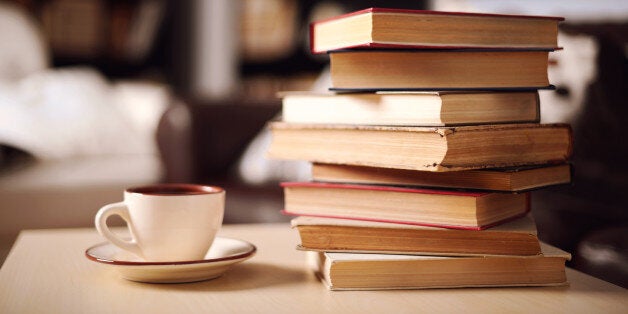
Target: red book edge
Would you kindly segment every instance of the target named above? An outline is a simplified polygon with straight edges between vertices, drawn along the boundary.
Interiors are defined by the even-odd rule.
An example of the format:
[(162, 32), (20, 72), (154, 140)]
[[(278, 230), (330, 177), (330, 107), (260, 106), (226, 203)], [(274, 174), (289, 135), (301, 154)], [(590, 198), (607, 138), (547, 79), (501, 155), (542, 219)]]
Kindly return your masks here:
[[(380, 222), (399, 224), (442, 228), (449, 229), (478, 231), (483, 230), (518, 219), (526, 215), (530, 212), (530, 206), (528, 205), (527, 209), (524, 213), (495, 222), (490, 224), (478, 226), (448, 225), (444, 224), (438, 224), (415, 222), (397, 220), (379, 219), (375, 219), (351, 216), (323, 215), (294, 213), (286, 210), (281, 210), (282, 215), (295, 216), (305, 216), (325, 218), (330, 218), (365, 221)], [(529, 205), (529, 196), (528, 198), (528, 203)]]
[(393, 192), (410, 193), (433, 194), (458, 196), (479, 197), (490, 194), (492, 192), (487, 192), (479, 191), (475, 192), (471, 191), (446, 190), (438, 189), (430, 189), (412, 188), (380, 185), (360, 184), (329, 183), (329, 182), (283, 182), (279, 185), (284, 188), (289, 187), (322, 188), (337, 189), (343, 189), (364, 190)]
[[(540, 19), (551, 19), (559, 21), (564, 21), (565, 17), (551, 16), (538, 16), (526, 15), (504, 14), (482, 13), (460, 12), (435, 11), (427, 10), (396, 9), (382, 8), (368, 8), (361, 10), (352, 12), (329, 18), (312, 22), (309, 26), (309, 31), (310, 49), (311, 53), (316, 54), (324, 53), (326, 51), (315, 51), (314, 46), (313, 28), (316, 24), (328, 22), (366, 13), (399, 13), (422, 14), (445, 15), (470, 16), (483, 16), (492, 17), (515, 18)], [(407, 45), (385, 44), (370, 43), (368, 44), (352, 46), (343, 48), (343, 49), (360, 48), (406, 48), (429, 49), (457, 49), (470, 48), (467, 46), (441, 46), (419, 45)], [(559, 50), (563, 48), (559, 47), (549, 48), (540, 47), (537, 49), (552, 50)], [(514, 47), (490, 47), (496, 49), (518, 49)], [(526, 49), (535, 49), (533, 46)]]

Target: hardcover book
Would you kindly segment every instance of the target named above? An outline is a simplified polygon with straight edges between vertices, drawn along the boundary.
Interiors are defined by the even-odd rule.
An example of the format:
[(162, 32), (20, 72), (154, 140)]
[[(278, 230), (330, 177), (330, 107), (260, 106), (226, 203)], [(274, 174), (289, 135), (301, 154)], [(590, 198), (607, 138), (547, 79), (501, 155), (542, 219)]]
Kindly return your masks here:
[(354, 50), (352, 51), (338, 51), (330, 52), (330, 73), (333, 91), (386, 91), (429, 90), (533, 90), (541, 88), (550, 88), (547, 72), (548, 62), (548, 51), (485, 51), (453, 50), (438, 51), (426, 50)]
[(297, 123), (346, 124), (381, 125), (438, 126), (484, 124), (539, 122), (539, 100), (537, 91), (528, 92), (410, 92), (350, 93), (344, 94), (301, 92), (282, 93), (282, 120), (286, 122)]
[(272, 141), (268, 153), (270, 158), (305, 160), (314, 162), (428, 171), (465, 170), (483, 168), (493, 168), (566, 162), (572, 151), (571, 128), (565, 124), (513, 124), (446, 127), (402, 127), (350, 125), (326, 125), (274, 122), (269, 125), (272, 133)]
[(535, 224), (531, 216), (527, 216), (480, 231), (430, 227), (413, 225), (345, 219), (326, 218), (301, 216), (291, 220), (291, 226), (299, 232), (301, 242), (298, 249), (332, 252), (374, 253), (452, 256), (521, 255), (540, 255), (541, 251)]
[(312, 216), (386, 222), (460, 229), (481, 230), (523, 216), (529, 211), (529, 193), (507, 193), (473, 192), (446, 190), (407, 188), (386, 186), (339, 184), (308, 182), (285, 182), (280, 185), (284, 188), (284, 213), (299, 216)]
[(312, 180), (323, 182), (394, 185), (403, 186), (415, 186), (470, 189), (477, 190), (505, 191), (518, 192), (554, 185), (571, 183), (571, 166), (567, 164), (546, 165), (522, 167), (500, 168), (446, 172), (436, 172), (344, 165), (316, 163), (312, 165)]
[(366, 47), (373, 48), (479, 48), (538, 49), (555, 49), (557, 45), (558, 23), (565, 20), (561, 17), (552, 17), (470, 13), (371, 8), (315, 22), (310, 25), (310, 45), (313, 53), (321, 53), (331, 50)]
[(565, 269), (565, 262), (571, 258), (569, 253), (543, 243), (542, 248), (543, 255), (531, 256), (450, 257), (406, 255), (340, 253), (332, 252), (308, 252), (310, 264), (330, 290), (366, 290), (444, 288), (526, 286), (554, 286), (567, 284)]

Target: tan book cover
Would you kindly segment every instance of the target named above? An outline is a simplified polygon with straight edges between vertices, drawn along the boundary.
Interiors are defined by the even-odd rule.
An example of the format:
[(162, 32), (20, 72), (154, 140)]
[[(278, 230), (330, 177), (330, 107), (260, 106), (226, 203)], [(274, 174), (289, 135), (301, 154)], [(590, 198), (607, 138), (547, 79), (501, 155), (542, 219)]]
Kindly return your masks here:
[(321, 53), (331, 50), (353, 48), (495, 48), (520, 49), (553, 49), (557, 47), (558, 24), (564, 18), (556, 17), (492, 14), (393, 9), (383, 8), (370, 8), (311, 23), (310, 29), (310, 44), (312, 53)]
[(332, 90), (343, 91), (454, 90), (533, 90), (543, 88), (551, 88), (548, 77), (548, 51), (472, 51), (466, 50), (456, 51), (406, 50), (352, 50), (330, 52), (330, 73)]
[(433, 126), (512, 123), (539, 122), (540, 114), (538, 92), (534, 91), (522, 92), (441, 92), (399, 92), (353, 93), (340, 94), (332, 93), (297, 92), (284, 92), (279, 95), (282, 99), (282, 118), (283, 122), (300, 123), (339, 124), (394, 125)]
[(481, 287), (536, 286), (554, 286), (567, 284), (565, 269), (565, 262), (571, 258), (570, 254), (552, 246), (542, 243), (542, 255), (532, 256), (519, 256), (455, 257), (404, 255), (339, 253), (331, 252), (308, 252), (310, 265), (330, 290), (372, 290)]
[(414, 170), (429, 171), (443, 171), (535, 165), (566, 162), (572, 153), (572, 134), (570, 126), (566, 124), (511, 124), (446, 127), (422, 127), (343, 125), (327, 125), (272, 122), (270, 126), (272, 140), (268, 153), (269, 158), (305, 160), (313, 162)]
[(541, 251), (534, 219), (529, 215), (481, 231), (471, 230), (462, 230), (414, 225), (346, 219), (301, 216), (291, 220), (291, 226), (298, 231), (301, 242), (297, 249), (305, 250), (372, 253), (427, 255), (458, 256), (517, 255), (540, 255)]
[(529, 193), (505, 193), (427, 189), (374, 185), (337, 184), (314, 182), (285, 182), (281, 184), (284, 189), (284, 213), (292, 215), (324, 217), (386, 222), (457, 229), (476, 230), (485, 229), (525, 215), (529, 210)]
[(486, 169), (459, 171), (437, 172), (372, 167), (330, 164), (314, 163), (312, 167), (312, 180), (323, 182), (396, 185), (403, 186), (414, 186), (469, 189), (478, 190), (505, 191), (520, 192), (560, 184), (566, 184), (571, 182), (572, 170), (571, 165), (567, 164), (529, 166), (494, 169)]

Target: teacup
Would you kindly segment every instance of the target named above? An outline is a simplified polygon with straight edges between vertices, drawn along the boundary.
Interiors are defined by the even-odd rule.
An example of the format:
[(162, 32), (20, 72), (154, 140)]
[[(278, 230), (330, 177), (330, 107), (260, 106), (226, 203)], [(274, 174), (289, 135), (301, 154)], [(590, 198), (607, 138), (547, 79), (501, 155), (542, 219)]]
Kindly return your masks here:
[[(226, 192), (221, 187), (187, 184), (158, 184), (126, 189), (124, 193), (124, 201), (107, 205), (100, 209), (95, 218), (95, 225), (99, 233), (117, 247), (135, 254), (147, 261), (186, 261), (203, 259), (213, 242), (216, 235), (222, 224)], [(107, 222), (107, 218), (116, 214), (126, 221), (132, 240), (124, 239), (110, 231)]]

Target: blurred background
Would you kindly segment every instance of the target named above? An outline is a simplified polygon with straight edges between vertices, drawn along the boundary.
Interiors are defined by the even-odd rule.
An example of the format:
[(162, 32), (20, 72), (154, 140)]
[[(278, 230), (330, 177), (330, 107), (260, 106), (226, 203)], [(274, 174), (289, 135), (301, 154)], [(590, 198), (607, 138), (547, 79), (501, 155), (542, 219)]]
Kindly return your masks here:
[(542, 122), (569, 122), (574, 129), (574, 184), (533, 191), (532, 207), (541, 239), (574, 254), (570, 266), (618, 284), (628, 287), (628, 131), (628, 81), (628, 3), (624, 1), (522, 1), (441, 0), (423, 1), (237, 0), (17, 0), (0, 2), (0, 265), (21, 229), (92, 226), (93, 215), (103, 205), (120, 200), (125, 187), (158, 182), (186, 182), (222, 185), (228, 190), (225, 223), (245, 223), (289, 221), (278, 213), (282, 206), (282, 192), (277, 183), (282, 180), (307, 179), (307, 163), (270, 161), (264, 158), (268, 137), (263, 126), (281, 112), (277, 91), (325, 89), (327, 56), (309, 54), (308, 25), (313, 21), (369, 7), (378, 7), (564, 16), (567, 20), (560, 25), (559, 44), (565, 49), (551, 53), (549, 75), (557, 90), (541, 92)]

